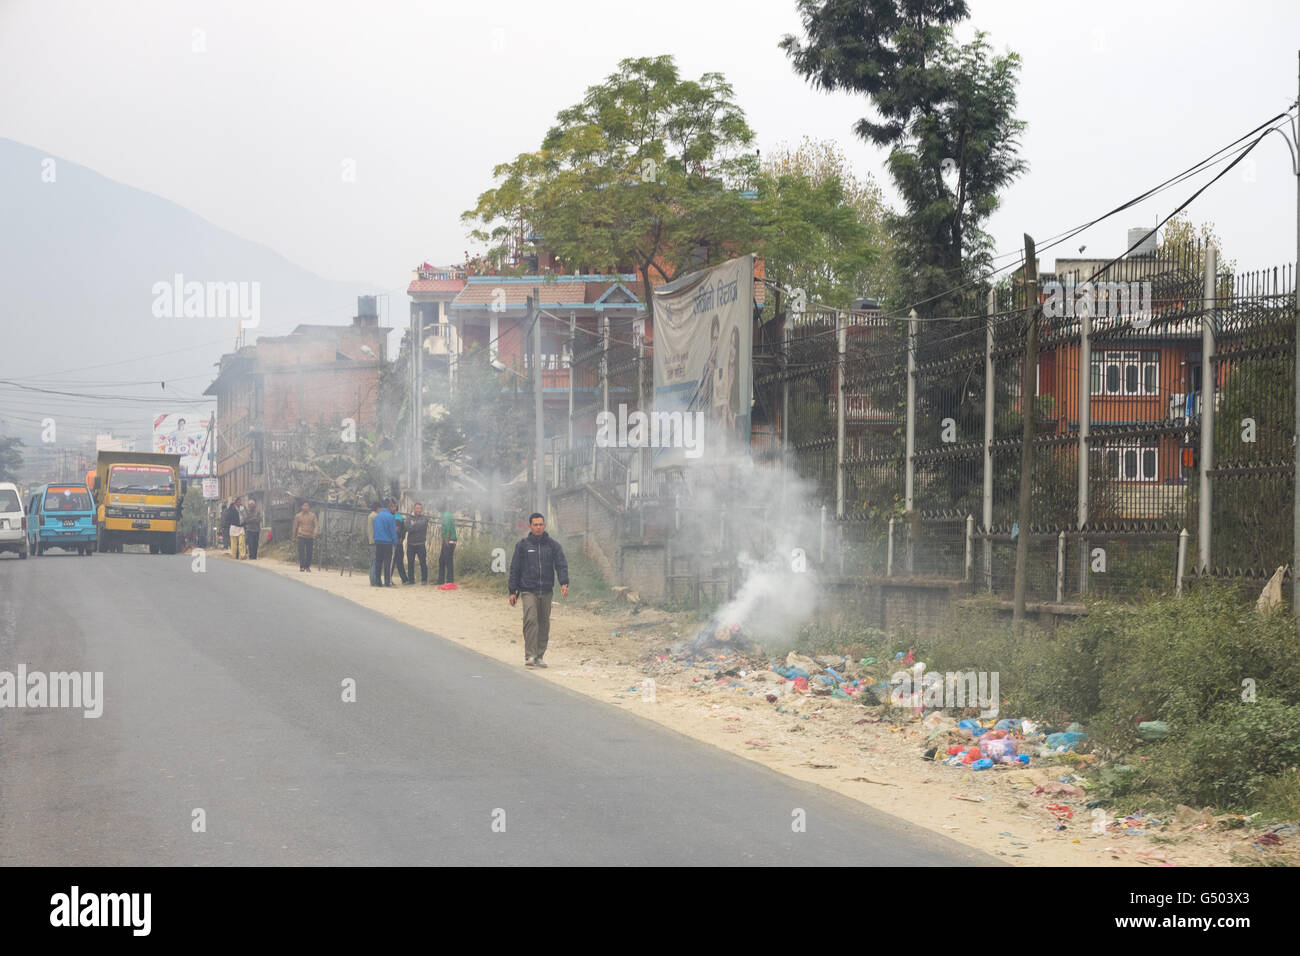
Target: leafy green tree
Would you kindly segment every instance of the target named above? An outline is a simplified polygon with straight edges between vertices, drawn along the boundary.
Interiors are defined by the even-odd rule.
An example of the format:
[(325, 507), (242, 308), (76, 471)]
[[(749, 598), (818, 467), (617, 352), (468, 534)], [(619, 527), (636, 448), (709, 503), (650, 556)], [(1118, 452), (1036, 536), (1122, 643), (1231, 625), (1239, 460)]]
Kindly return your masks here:
[(479, 225), (470, 235), (490, 245), (487, 259), (499, 267), (514, 263), (518, 253), (550, 252), (562, 271), (635, 271), (641, 277), (645, 301), (649, 301), (652, 273), (667, 281), (685, 272), (739, 253), (753, 240), (752, 212), (743, 192), (757, 173), (757, 158), (749, 149), (754, 137), (730, 85), (720, 73), (704, 73), (699, 80), (682, 80), (671, 55), (623, 60), (604, 82), (588, 89), (581, 102), (560, 112), (537, 152), (525, 153), (493, 170), (497, 182), (462, 219)]
[[(888, 255), (881, 255), (890, 246), (886, 218), (889, 212), (879, 186), (869, 176), (863, 181), (853, 174), (842, 151), (833, 143), (805, 138), (796, 148), (783, 147), (765, 158), (756, 181), (758, 194), (755, 213), (766, 276), (786, 289), (803, 291), (809, 304), (814, 301), (834, 307), (847, 307), (860, 294), (881, 295), (890, 284)], [(774, 316), (785, 313), (785, 296), (776, 291)]]
[(969, 15), (965, 0), (799, 0), (804, 40), (788, 35), (780, 42), (798, 73), (824, 89), (864, 93), (870, 100), (880, 119), (862, 118), (854, 129), (863, 140), (891, 149), (886, 164), (905, 206), (894, 222), (900, 267), (897, 304), (916, 302), (920, 315), (941, 314), (957, 300), (943, 293), (977, 276), (989, 257), (989, 239), (980, 226), (997, 207), (997, 193), (1027, 168), (1016, 152), (1025, 123), (1015, 119), (1017, 54), (993, 55), (984, 33), (962, 46), (953, 42), (951, 26)]

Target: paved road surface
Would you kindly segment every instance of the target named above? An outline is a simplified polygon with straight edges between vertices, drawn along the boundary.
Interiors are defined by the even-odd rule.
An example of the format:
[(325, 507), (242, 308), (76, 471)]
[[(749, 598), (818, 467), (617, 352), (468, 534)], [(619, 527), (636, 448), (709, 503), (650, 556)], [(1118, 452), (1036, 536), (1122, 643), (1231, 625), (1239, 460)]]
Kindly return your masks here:
[[(97, 720), (68, 709), (0, 709), (0, 865), (751, 864), (962, 864), (990, 859), (812, 785), (792, 780), (555, 685), (286, 578), (215, 558), (203, 574), (192, 573), (189, 557), (124, 553), (81, 557), (54, 552), (42, 558), (0, 557), (0, 671), (103, 671), (105, 709)], [(343, 679), (356, 680), (356, 703), (342, 702)], [(795, 808), (806, 813), (806, 833), (791, 832)], [(191, 831), (196, 807), (206, 814), (206, 833)]]

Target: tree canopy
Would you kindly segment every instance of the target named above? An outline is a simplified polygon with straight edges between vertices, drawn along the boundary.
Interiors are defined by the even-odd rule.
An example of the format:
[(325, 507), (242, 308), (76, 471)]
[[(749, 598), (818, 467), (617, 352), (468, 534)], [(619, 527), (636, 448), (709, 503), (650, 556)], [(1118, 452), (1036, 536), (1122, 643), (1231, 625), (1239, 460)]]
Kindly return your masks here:
[(557, 258), (557, 271), (609, 272), (630, 270), (639, 273), (648, 302), (652, 273), (666, 280), (736, 253), (752, 239), (752, 216), (743, 190), (749, 188), (757, 171), (757, 157), (750, 149), (754, 136), (727, 80), (719, 73), (707, 72), (697, 80), (682, 80), (671, 56), (625, 59), (605, 81), (588, 89), (581, 102), (561, 111), (539, 148), (493, 169), (497, 185), (483, 193), (463, 218), (476, 226), (471, 236), (489, 244), (488, 260), (500, 268), (520, 267), (525, 258), (543, 248)]

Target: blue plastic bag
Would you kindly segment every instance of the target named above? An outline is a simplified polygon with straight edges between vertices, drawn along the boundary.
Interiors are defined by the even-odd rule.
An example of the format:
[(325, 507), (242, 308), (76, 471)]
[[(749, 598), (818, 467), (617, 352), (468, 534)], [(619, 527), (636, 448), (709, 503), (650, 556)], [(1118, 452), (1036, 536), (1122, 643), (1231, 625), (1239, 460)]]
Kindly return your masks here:
[(1053, 751), (1072, 752), (1076, 743), (1080, 742), (1087, 737), (1087, 733), (1066, 731), (1048, 735), (1046, 739), (1046, 746)]

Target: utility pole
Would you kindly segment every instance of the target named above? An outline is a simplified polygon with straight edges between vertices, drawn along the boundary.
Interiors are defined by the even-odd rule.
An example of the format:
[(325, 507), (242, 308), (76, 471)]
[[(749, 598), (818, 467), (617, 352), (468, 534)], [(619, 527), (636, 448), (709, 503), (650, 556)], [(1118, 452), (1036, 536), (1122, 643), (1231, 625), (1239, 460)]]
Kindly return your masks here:
[(1032, 486), (1033, 450), (1035, 427), (1035, 402), (1034, 387), (1038, 358), (1037, 285), (1036, 252), (1034, 240), (1026, 233), (1024, 239), (1025, 260), (1024, 271), (1026, 338), (1026, 350), (1023, 363), (1021, 398), (1023, 425), (1023, 437), (1019, 496), (1017, 549), (1014, 586), (1013, 626), (1022, 624), (1025, 617), (1026, 595), (1026, 578), (1029, 552), (1030, 504)]
[(845, 508), (845, 482), (844, 470), (846, 427), (846, 398), (845, 394), (846, 378), (847, 329), (843, 313), (836, 309), (835, 317), (837, 344), (837, 398), (836, 417), (837, 421), (836, 440), (836, 519), (843, 519)]
[(576, 349), (576, 313), (571, 310), (569, 320), (568, 404), (567, 454), (572, 455), (574, 443), (573, 425), (574, 427), (575, 382), (574, 378), (576, 373), (575, 359)]
[(1296, 388), (1295, 397), (1295, 469), (1293, 475), (1294, 498), (1293, 503), (1293, 534), (1292, 593), (1293, 614), (1300, 619), (1300, 544), (1300, 62), (1298, 62), (1298, 80), (1297, 117), (1293, 124), (1292, 135), (1295, 146), (1293, 153), (1293, 170), (1297, 178), (1297, 258), (1294, 270), (1296, 316), (1295, 320), (1296, 338), (1296, 360), (1294, 374)]
[(535, 466), (534, 470), (536, 485), (535, 511), (546, 515), (546, 492), (543, 466), (544, 444), (543, 393), (541, 357), (541, 319), (539, 290), (534, 286), (532, 296), (528, 301), (528, 310), (532, 321), (533, 349), (534, 397), (535, 432)]
[(1213, 468), (1213, 441), (1217, 379), (1214, 360), (1217, 310), (1216, 305), (1217, 251), (1211, 244), (1205, 248), (1204, 281), (1204, 315), (1202, 321), (1202, 369), (1198, 534), (1198, 560), (1200, 573), (1209, 575), (1212, 558), (1212, 488), (1210, 472)]
[(417, 311), (414, 357), (414, 434), (413, 453), (415, 457), (413, 491), (421, 489), (423, 485), (422, 469), (423, 427), (423, 404), (422, 399), (423, 377), (423, 361), (424, 315), (422, 311)]
[(984, 418), (983, 447), (982, 526), (985, 537), (982, 544), (983, 571), (985, 590), (991, 593), (993, 589), (992, 566), (992, 541), (988, 536), (992, 530), (993, 500), (993, 467), (992, 444), (994, 435), (995, 393), (996, 380), (993, 356), (994, 336), (994, 318), (996, 314), (996, 292), (992, 288), (988, 291), (986, 310), (988, 315), (985, 346)]

